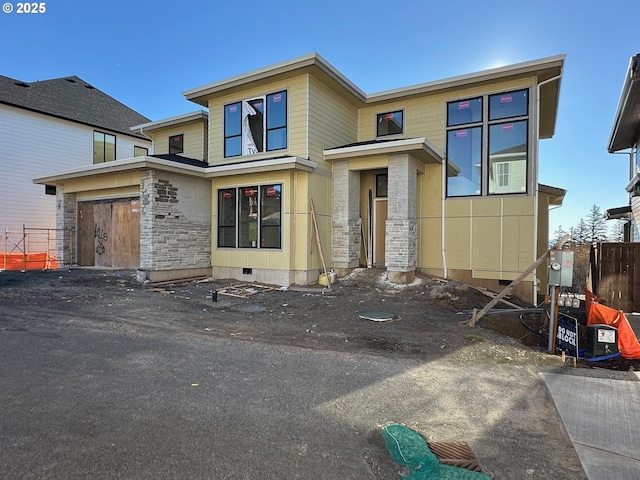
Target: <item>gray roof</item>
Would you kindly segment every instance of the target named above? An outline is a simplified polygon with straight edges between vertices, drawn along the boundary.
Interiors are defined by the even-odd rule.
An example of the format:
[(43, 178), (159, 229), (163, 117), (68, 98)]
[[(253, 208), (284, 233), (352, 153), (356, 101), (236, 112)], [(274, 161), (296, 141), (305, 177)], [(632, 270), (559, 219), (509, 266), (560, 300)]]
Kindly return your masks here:
[(149, 122), (150, 120), (76, 76), (59, 78), (28, 83), (0, 75), (0, 103), (68, 120), (90, 126), (131, 136), (140, 137), (130, 132), (130, 127), (138, 124)]

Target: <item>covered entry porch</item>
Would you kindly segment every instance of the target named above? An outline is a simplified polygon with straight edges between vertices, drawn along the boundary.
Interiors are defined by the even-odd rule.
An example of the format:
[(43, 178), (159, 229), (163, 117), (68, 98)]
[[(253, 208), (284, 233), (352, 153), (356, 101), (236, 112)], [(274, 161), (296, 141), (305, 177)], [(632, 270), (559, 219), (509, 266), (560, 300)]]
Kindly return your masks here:
[(365, 142), (324, 150), (325, 159), (333, 163), (332, 246), (334, 268), (340, 276), (363, 264), (373, 265), (386, 268), (389, 280), (398, 283), (411, 283), (415, 277), (419, 237), (417, 217), (420, 182), (419, 175), (425, 174), (425, 164), (442, 164), (444, 157), (429, 141), (423, 137), (408, 139)]

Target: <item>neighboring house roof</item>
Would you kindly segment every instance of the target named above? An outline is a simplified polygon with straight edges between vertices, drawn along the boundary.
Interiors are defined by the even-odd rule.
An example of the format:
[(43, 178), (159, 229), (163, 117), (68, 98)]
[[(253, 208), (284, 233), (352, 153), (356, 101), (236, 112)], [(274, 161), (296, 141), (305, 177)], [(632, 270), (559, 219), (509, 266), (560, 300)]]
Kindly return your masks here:
[(4, 104), (106, 130), (131, 136), (148, 139), (132, 133), (130, 129), (131, 126), (149, 122), (150, 120), (76, 76), (65, 77), (28, 83), (0, 75), (0, 104)]
[(640, 54), (636, 54), (630, 61), (620, 97), (608, 146), (608, 151), (611, 153), (624, 149), (633, 147), (638, 137), (638, 132), (640, 128)]
[(633, 218), (631, 205), (627, 205), (621, 207), (611, 208), (606, 210), (603, 216), (606, 220), (619, 219), (629, 219)]

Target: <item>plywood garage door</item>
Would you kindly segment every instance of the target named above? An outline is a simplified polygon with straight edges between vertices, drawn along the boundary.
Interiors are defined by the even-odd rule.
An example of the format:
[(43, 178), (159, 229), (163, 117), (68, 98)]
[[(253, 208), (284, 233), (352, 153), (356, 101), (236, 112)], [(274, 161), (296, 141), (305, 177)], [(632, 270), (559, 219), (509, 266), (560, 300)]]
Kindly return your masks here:
[(129, 269), (138, 268), (140, 263), (140, 218), (139, 199), (124, 199), (118, 200), (79, 203), (78, 212), (78, 261), (79, 265), (100, 266)]
[(133, 200), (129, 202), (115, 203), (112, 206), (112, 266), (120, 268), (138, 268), (140, 263), (140, 217), (139, 200)]

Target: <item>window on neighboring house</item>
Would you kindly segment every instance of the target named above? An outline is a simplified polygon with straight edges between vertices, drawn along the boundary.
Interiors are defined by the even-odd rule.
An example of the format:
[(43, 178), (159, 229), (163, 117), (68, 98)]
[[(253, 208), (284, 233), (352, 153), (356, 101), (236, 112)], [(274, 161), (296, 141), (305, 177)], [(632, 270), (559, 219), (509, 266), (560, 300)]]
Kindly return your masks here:
[(218, 190), (218, 247), (237, 248), (252, 248), (277, 249), (281, 248), (281, 239), (282, 185), (276, 184), (274, 185), (259, 185), (222, 189)]
[(183, 153), (184, 149), (184, 137), (183, 133), (178, 135), (174, 135), (169, 137), (169, 154), (178, 154)]
[(116, 136), (98, 131), (94, 131), (93, 154), (93, 162), (94, 164), (114, 161), (116, 157)]
[(269, 151), (287, 149), (287, 91), (281, 91), (263, 96), (229, 104), (224, 107), (224, 156), (229, 157), (254, 154)]
[(402, 134), (404, 130), (403, 115), (403, 110), (382, 113), (377, 115), (377, 137), (392, 135), (397, 135)]
[(447, 103), (447, 197), (519, 193), (526, 193), (527, 189), (529, 144), (528, 139), (528, 89), (461, 100)]
[(148, 149), (144, 147), (134, 146), (134, 157), (145, 156), (149, 155), (148, 154)]

